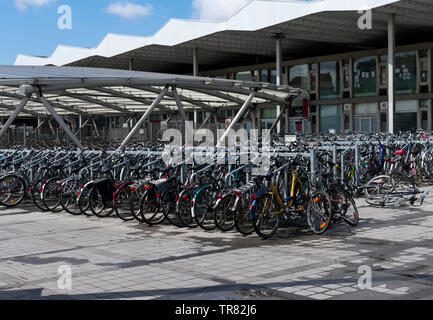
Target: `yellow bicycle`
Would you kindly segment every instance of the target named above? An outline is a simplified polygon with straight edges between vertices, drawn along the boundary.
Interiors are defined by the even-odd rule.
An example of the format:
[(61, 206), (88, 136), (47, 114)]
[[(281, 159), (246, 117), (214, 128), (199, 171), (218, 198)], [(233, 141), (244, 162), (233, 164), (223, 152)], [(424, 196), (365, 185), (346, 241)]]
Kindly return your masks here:
[[(324, 191), (309, 192), (310, 189), (307, 177), (300, 177), (293, 163), (290, 166), (291, 175), (289, 188), (290, 192), (287, 198), (282, 197), (272, 181), (272, 174), (265, 177), (269, 181), (270, 190), (260, 192), (254, 195), (250, 213), (253, 223), (255, 232), (261, 237), (265, 239), (271, 238), (279, 229), (281, 216), (285, 216), (289, 220), (305, 220), (311, 231), (318, 234), (325, 232), (328, 227), (331, 220), (331, 207), (330, 198)], [(281, 172), (279, 172), (276, 181), (281, 177)]]

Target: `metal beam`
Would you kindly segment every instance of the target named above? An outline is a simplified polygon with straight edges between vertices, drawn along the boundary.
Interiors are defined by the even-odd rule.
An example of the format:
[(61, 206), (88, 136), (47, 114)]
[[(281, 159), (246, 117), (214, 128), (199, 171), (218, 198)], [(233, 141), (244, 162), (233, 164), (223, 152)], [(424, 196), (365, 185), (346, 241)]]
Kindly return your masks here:
[(226, 93), (223, 93), (215, 90), (203, 89), (199, 89), (195, 88), (197, 89), (191, 89), (191, 91), (206, 94), (223, 99), (242, 105), (244, 102), (245, 101), (239, 98), (235, 97), (234, 97)]
[(209, 115), (203, 122), (199, 128), (200, 129), (202, 129), (207, 122), (212, 118), (213, 113), (210, 112)]
[[(65, 110), (70, 112), (73, 113), (81, 115), (91, 116), (91, 114), (84, 111), (76, 108), (74, 107), (65, 106), (65, 105), (59, 103), (55, 103), (51, 102), (52, 106), (56, 108)], [(21, 99), (25, 96), (19, 94), (9, 93), (11, 92), (0, 91), (0, 96), (4, 96), (17, 99)], [(39, 100), (31, 97), (29, 101), (39, 103), (40, 101)], [(34, 113), (34, 111), (27, 110), (29, 111), (25, 111), (30, 114)], [(39, 114), (35, 113), (40, 116), (43, 114)]]
[(95, 119), (93, 117), (92, 121), (96, 135), (98, 138), (100, 137), (98, 129), (96, 123)]
[(199, 72), (198, 52), (198, 48), (196, 47), (195, 47), (193, 49), (193, 76), (198, 76)]
[[(279, 103), (283, 105), (287, 103), (287, 99), (271, 95), (264, 92), (257, 92), (255, 97), (258, 98), (271, 101), (275, 103)], [(228, 87), (221, 87), (220, 91), (228, 92), (232, 93), (236, 93), (247, 96), (249, 95), (251, 91), (249, 89), (245, 89), (240, 87), (232, 87), (226, 86)], [(200, 85), (202, 86), (188, 85), (181, 85), (183, 86), (178, 86), (178, 87), (193, 91), (197, 88), (205, 88), (206, 90), (206, 86)], [(287, 97), (292, 96), (299, 96), (302, 92), (299, 88), (299, 92), (287, 93)]]
[[(277, 118), (272, 125), (270, 129), (270, 133), (271, 132), (277, 127), (285, 113), (285, 111), (287, 107), (287, 105), (284, 105), (283, 108), (279, 114)], [(278, 132), (278, 130), (277, 129), (277, 132), (278, 134), (282, 132)]]
[[(153, 102), (149, 99), (140, 97), (137, 97), (133, 95), (119, 91), (113, 90), (114, 89), (102, 88), (95, 88), (94, 91), (96, 91), (110, 94), (110, 95), (123, 98), (142, 103), (146, 105), (149, 105)], [(168, 107), (162, 105), (158, 105), (157, 109), (158, 108), (165, 111), (172, 113), (174, 113), (174, 111)], [(135, 88), (134, 89), (142, 90), (143, 89)]]
[(220, 139), (216, 147), (220, 147), (225, 141), (225, 139), (229, 133), (237, 123), (242, 117), (245, 112), (249, 107), (256, 94), (256, 91), (251, 91), (251, 92), (247, 99), (229, 126)]
[(388, 129), (389, 133), (394, 134), (395, 99), (395, 89), (394, 85), (395, 73), (394, 69), (395, 61), (395, 14), (391, 14), (388, 19)]
[(167, 93), (169, 88), (165, 87), (160, 93), (149, 108), (136, 124), (134, 127), (122, 143), (120, 147), (119, 147), (117, 151), (123, 151), (129, 142), (135, 135), (140, 128), (150, 116), (150, 115)]
[(185, 122), (187, 121), (187, 117), (182, 104), (181, 99), (177, 91), (176, 87), (172, 87), (172, 94), (175, 99), (178, 109), (179, 110), (183, 121)]
[(131, 114), (135, 113), (131, 111), (126, 108), (123, 108), (108, 102), (100, 100), (100, 99), (93, 98), (87, 95), (74, 93), (66, 92), (63, 95), (71, 97), (75, 99), (81, 100), (84, 101), (94, 104), (106, 107), (107, 108), (123, 113)]
[[(191, 104), (201, 108), (207, 111), (213, 111), (213, 107), (209, 105), (199, 101), (187, 101)], [(155, 93), (159, 93), (159, 90), (151, 87), (145, 87), (139, 86), (141, 87), (136, 87), (136, 88), (147, 91)], [(191, 100), (188, 97), (181, 95), (177, 92), (179, 97), (183, 100)], [(175, 98), (173, 94), (173, 93), (168, 92), (167, 95), (168, 96), (174, 98)]]
[(24, 107), (27, 103), (29, 101), (30, 97), (26, 96), (21, 101), (16, 107), (14, 112), (12, 114), (8, 119), (6, 123), (4, 124), (0, 130), (0, 140), (6, 132), (10, 126), (15, 120)]
[(61, 117), (59, 116), (49, 102), (46, 100), (44, 96), (38, 93), (37, 92), (37, 96), (40, 101), (47, 109), (50, 113), (55, 119), (65, 132), (77, 146), (80, 150), (84, 150), (84, 147), (79, 140), (68, 127)]
[(83, 124), (82, 122), (81, 124), (82, 119), (81, 121), (81, 116), (80, 119), (80, 124), (78, 129), (75, 133), (76, 136), (80, 131), (81, 134), (81, 130), (87, 125), (90, 120), (90, 118), (86, 119)]

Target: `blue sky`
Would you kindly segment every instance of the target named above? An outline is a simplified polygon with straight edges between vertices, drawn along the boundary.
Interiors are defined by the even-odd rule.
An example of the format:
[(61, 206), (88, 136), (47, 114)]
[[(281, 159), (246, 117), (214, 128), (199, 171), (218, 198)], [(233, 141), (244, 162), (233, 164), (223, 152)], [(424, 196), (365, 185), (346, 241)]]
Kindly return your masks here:
[[(219, 20), (231, 15), (251, 0), (86, 0), (0, 0), (0, 35), (2, 42), (0, 49), (0, 64), (6, 65), (13, 64), (18, 53), (33, 55), (48, 56), (53, 52), (58, 44), (88, 47), (95, 47), (107, 33), (114, 33), (136, 35), (152, 35), (171, 18), (189, 18), (211, 20)], [(69, 5), (72, 10), (72, 30), (59, 30), (57, 24), (59, 18), (58, 9), (60, 5)]]

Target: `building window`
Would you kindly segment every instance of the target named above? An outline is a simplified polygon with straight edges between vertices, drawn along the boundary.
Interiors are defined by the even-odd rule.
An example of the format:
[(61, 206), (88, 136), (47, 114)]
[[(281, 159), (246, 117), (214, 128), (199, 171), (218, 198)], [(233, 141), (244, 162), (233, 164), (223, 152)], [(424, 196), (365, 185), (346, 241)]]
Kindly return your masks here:
[(238, 72), (235, 74), (236, 80), (247, 81), (251, 81), (251, 72), (249, 71), (245, 71), (241, 72)]
[(378, 103), (361, 103), (354, 105), (354, 130), (358, 132), (377, 132), (377, 121)]
[(289, 117), (303, 117), (303, 106), (294, 106), (289, 109)]
[(340, 98), (340, 72), (339, 63), (335, 61), (331, 61), (329, 62), (324, 62), (320, 63), (320, 99), (333, 99)]
[(275, 84), (276, 84), (276, 69), (271, 69), (270, 76), (270, 83)]
[(289, 85), (293, 87), (298, 88), (305, 90), (309, 90), (308, 81), (308, 65), (304, 64), (306, 65), (301, 65), (289, 67)]
[(395, 119), (396, 131), (401, 131), (403, 132), (415, 129), (417, 128), (417, 100), (412, 100), (408, 101), (396, 101), (396, 110)]
[(375, 96), (377, 87), (376, 72), (376, 57), (372, 56), (373, 57), (365, 57), (360, 59), (354, 60), (354, 97), (360, 97)]
[(336, 132), (341, 132), (340, 107), (340, 105), (323, 105), (321, 106), (320, 107), (320, 132), (323, 133), (327, 133), (332, 129), (336, 130)]
[(269, 82), (269, 70), (265, 69), (262, 69), (260, 72), (260, 82)]
[(276, 108), (271, 108), (273, 109), (263, 109), (261, 110), (262, 114), (262, 119), (276, 119), (277, 117), (277, 112)]
[(395, 65), (396, 85), (396, 94), (404, 95), (405, 94), (412, 94), (416, 93), (416, 87), (417, 83), (416, 74), (417, 69), (416, 66), (416, 51), (412, 51), (410, 52), (396, 53)]

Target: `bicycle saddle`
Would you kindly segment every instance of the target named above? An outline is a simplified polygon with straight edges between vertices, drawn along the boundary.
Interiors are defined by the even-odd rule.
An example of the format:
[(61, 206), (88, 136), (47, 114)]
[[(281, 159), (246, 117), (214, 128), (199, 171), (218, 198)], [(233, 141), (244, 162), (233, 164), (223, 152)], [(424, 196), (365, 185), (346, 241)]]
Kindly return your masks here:
[(404, 152), (401, 148), (401, 150), (397, 150), (395, 154), (399, 156), (400, 156), (404, 154)]

